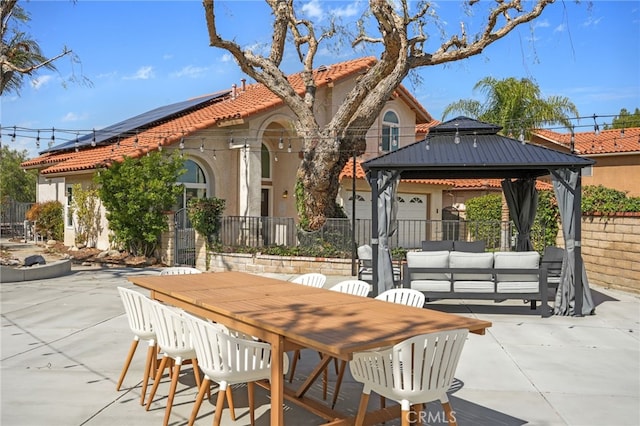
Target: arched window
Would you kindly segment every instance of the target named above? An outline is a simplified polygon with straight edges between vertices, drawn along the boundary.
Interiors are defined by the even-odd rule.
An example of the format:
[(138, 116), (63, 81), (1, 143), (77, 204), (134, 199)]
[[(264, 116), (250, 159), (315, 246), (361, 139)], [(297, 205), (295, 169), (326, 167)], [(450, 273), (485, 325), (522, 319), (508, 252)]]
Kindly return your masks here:
[(381, 151), (394, 151), (398, 149), (399, 145), (399, 120), (397, 115), (392, 111), (388, 111), (383, 115), (382, 132)]
[(185, 173), (178, 178), (178, 183), (180, 183), (184, 186), (183, 193), (178, 196), (177, 205), (177, 209), (185, 208), (189, 199), (196, 198), (203, 198), (207, 197), (207, 182), (205, 173), (197, 163), (191, 160), (186, 160), (184, 163)]

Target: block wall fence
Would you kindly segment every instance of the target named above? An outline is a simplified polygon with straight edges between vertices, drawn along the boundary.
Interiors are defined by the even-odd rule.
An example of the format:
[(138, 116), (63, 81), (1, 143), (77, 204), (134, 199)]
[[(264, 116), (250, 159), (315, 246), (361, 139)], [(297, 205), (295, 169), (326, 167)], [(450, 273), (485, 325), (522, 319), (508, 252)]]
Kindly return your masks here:
[(625, 290), (640, 293), (640, 213), (626, 213), (614, 216), (592, 215), (582, 216), (582, 253), (589, 282), (597, 285)]

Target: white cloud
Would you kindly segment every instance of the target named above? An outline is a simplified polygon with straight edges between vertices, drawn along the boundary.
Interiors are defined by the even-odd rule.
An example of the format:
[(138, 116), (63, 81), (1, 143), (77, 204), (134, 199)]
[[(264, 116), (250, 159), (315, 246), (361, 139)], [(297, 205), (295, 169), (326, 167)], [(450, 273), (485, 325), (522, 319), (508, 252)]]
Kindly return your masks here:
[(40, 89), (40, 88), (48, 83), (53, 79), (53, 75), (43, 75), (33, 79), (31, 82), (32, 87), (36, 90)]
[(359, 9), (357, 3), (353, 3), (341, 8), (333, 9), (331, 10), (331, 14), (337, 17), (347, 18), (355, 16), (359, 13)]
[(565, 32), (567, 27), (566, 24), (560, 24), (554, 28), (553, 32), (557, 33), (560, 32)]
[(221, 62), (225, 63), (230, 62), (232, 62), (234, 58), (233, 57), (230, 53), (225, 53), (222, 55)]
[(312, 0), (302, 6), (302, 11), (305, 15), (311, 19), (321, 20), (323, 18), (324, 14), (322, 7), (319, 0)]
[(182, 78), (180, 77), (197, 78), (206, 74), (210, 70), (206, 67), (198, 67), (191, 65), (187, 65), (180, 70), (176, 72), (170, 74), (171, 77)]
[(74, 112), (68, 112), (62, 119), (63, 122), (71, 122), (80, 121), (78, 120), (86, 119), (87, 115), (86, 114), (80, 115)]
[(140, 80), (147, 80), (152, 78), (155, 76), (154, 71), (152, 66), (144, 66), (140, 68), (139, 68), (134, 75), (128, 77), (124, 77), (125, 79)]
[(550, 27), (550, 24), (548, 20), (542, 20), (540, 21), (534, 21), (534, 28), (543, 28)]
[(588, 17), (582, 24), (583, 27), (588, 27), (597, 26), (603, 18), (598, 18)]

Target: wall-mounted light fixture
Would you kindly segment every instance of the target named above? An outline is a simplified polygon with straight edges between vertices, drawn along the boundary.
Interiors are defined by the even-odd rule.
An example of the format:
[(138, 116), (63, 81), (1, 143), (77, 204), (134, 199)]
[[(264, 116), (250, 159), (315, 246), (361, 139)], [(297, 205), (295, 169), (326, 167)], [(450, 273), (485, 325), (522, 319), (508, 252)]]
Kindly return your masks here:
[(284, 190), (282, 194), (282, 198), (284, 199), (288, 198), (288, 191), (286, 190)]

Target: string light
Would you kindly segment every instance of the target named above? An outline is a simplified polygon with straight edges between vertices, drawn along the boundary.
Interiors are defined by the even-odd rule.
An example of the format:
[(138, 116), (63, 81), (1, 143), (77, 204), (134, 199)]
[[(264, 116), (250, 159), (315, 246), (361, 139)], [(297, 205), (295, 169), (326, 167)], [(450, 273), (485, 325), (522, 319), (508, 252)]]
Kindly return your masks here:
[(36, 140), (36, 148), (39, 149), (40, 147), (40, 130), (38, 130)]
[(95, 147), (96, 145), (96, 133), (94, 128), (93, 130), (93, 134), (91, 144), (92, 147)]
[(79, 134), (76, 134), (76, 138), (74, 144), (75, 152), (79, 152), (79, 142), (78, 137), (79, 139)]
[(459, 124), (455, 122), (456, 130), (454, 137), (454, 142), (455, 144), (459, 144), (461, 140), (460, 139), (459, 130), (458, 128)]
[(600, 134), (600, 131), (598, 123), (596, 121), (597, 116), (594, 113), (593, 117), (594, 123), (594, 132), (596, 136)]
[(473, 146), (473, 148), (477, 148), (477, 132), (475, 131), (474, 130)]
[(137, 148), (138, 148), (139, 141), (138, 137), (138, 133), (136, 130), (136, 133), (134, 141), (134, 147)]
[(14, 126), (13, 129), (13, 133), (11, 135), (11, 142), (15, 142), (16, 138), (16, 126)]
[(50, 148), (54, 145), (55, 141), (55, 128), (52, 128), (52, 132), (50, 140), (48, 143), (49, 148)]
[(281, 134), (280, 138), (279, 139), (278, 145), (278, 149), (282, 150), (284, 147), (283, 135)]
[(521, 129), (518, 140), (523, 144), (525, 144), (525, 138), (524, 131), (525, 130)]
[(204, 140), (206, 139), (202, 138), (202, 141), (200, 147), (200, 152), (203, 153), (204, 151)]
[(216, 154), (216, 150), (214, 148), (213, 150), (213, 160), (217, 160)]
[(292, 152), (292, 147), (291, 142), (289, 139), (288, 149), (287, 147), (287, 152), (290, 153)]

